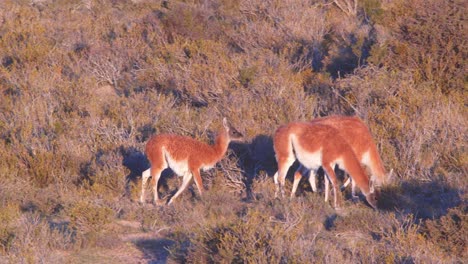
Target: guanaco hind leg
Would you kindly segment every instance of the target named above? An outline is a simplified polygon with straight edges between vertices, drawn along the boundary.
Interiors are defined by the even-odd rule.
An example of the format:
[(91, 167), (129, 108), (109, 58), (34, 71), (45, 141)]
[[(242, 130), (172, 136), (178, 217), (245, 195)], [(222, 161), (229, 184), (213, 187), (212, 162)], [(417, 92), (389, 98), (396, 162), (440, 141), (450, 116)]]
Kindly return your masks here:
[(330, 179), (329, 181), (328, 175), (325, 174), (324, 177), (324, 181), (325, 197), (325, 202), (328, 202), (329, 194), (329, 189)]
[(278, 170), (274, 175), (275, 191), (275, 198), (278, 198), (279, 190), (280, 192), (279, 187), (279, 183), (278, 176), (279, 178)]
[(142, 174), (142, 189), (140, 197), (140, 203), (145, 203), (145, 192), (147, 184), (147, 182), (151, 175), (150, 170), (152, 169), (146, 169)]
[(153, 188), (153, 192), (154, 198), (153, 196), (153, 201), (156, 205), (160, 203), (158, 192), (158, 183), (161, 176), (161, 174), (164, 169), (153, 169), (153, 168), (151, 169), (152, 179), (151, 183)]
[(158, 182), (161, 175), (162, 169), (157, 169), (149, 168), (142, 173), (142, 189), (140, 197), (140, 203), (144, 204), (146, 202), (145, 195), (146, 188), (148, 179), (152, 176), (150, 175), (153, 174), (153, 176), (151, 182), (153, 190), (154, 197), (153, 200), (155, 204), (158, 204), (159, 200), (158, 191)]
[[(301, 178), (304, 176), (308, 176), (309, 182), (313, 191), (317, 192), (316, 180), (317, 170), (309, 170), (303, 166), (301, 164), (294, 174), (294, 180), (291, 194), (290, 198), (294, 198)], [(341, 187), (342, 192), (351, 182), (352, 194), (352, 199), (355, 200), (360, 198), (356, 194), (356, 182), (352, 180), (352, 179), (348, 174), (348, 178), (345, 182)], [(329, 201), (328, 200), (329, 194), (329, 185), (330, 181), (326, 175), (324, 179), (325, 198), (325, 202)], [(277, 193), (278, 191), (278, 171), (274, 177), (275, 183), (277, 186)]]
[(359, 199), (357, 195), (356, 194), (356, 185), (355, 181), (353, 181), (351, 177), (348, 174), (348, 178), (345, 182), (341, 188), (341, 191), (345, 191), (344, 190), (351, 182), (352, 194), (352, 199), (357, 200), (355, 199)]
[(277, 172), (274, 177), (276, 188), (275, 197), (278, 197), (278, 192), (280, 192), (281, 193), (281, 197), (284, 197), (284, 191), (285, 179), (288, 171), (291, 165), (294, 163), (295, 159), (286, 158), (280, 162), (279, 163), (279, 167)]
[[(341, 205), (341, 200), (339, 197), (341, 193), (342, 192), (338, 192), (337, 181), (336, 176), (333, 169), (330, 165), (326, 164), (325, 164), (322, 166), (328, 178), (332, 185), (334, 198), (334, 206), (335, 208), (339, 208)], [(326, 200), (328, 200), (328, 195), (327, 190), (329, 189), (328, 186), (326, 186)], [(326, 180), (325, 183), (327, 185), (327, 182)]]
[(204, 189), (201, 177), (199, 170), (195, 169), (193, 171), (193, 177), (195, 182), (200, 195), (201, 196), (203, 195)]
[(191, 172), (186, 172), (183, 177), (183, 180), (182, 184), (179, 189), (176, 193), (170, 200), (168, 204), (172, 204), (177, 197), (187, 188), (193, 176)]
[(317, 170), (309, 170), (303, 166), (301, 164), (300, 166), (296, 171), (294, 175), (294, 179), (293, 186), (291, 194), (291, 198), (293, 198), (294, 197), (298, 187), (300, 180), (303, 176), (307, 176), (313, 192), (317, 192), (316, 180), (316, 176)]

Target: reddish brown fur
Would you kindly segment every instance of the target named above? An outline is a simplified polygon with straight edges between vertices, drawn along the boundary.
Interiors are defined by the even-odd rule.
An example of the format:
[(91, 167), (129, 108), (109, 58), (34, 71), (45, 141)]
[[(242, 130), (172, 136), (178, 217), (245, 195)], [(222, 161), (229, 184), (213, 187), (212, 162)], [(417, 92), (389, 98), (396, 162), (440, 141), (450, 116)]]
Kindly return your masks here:
[[(338, 207), (340, 194), (337, 189), (337, 181), (333, 169), (334, 165), (341, 160), (343, 161), (343, 169), (348, 172), (366, 197), (371, 205), (375, 207), (375, 203), (371, 192), (368, 178), (361, 166), (353, 151), (346, 141), (342, 138), (337, 130), (330, 126), (320, 124), (302, 123), (296, 122), (280, 127), (276, 132), (274, 138), (274, 147), (278, 164), (279, 186), (283, 194), (284, 181), (287, 171), (297, 157), (302, 165), (310, 169), (307, 164), (303, 164), (311, 155), (304, 154), (305, 152), (312, 153), (322, 150), (321, 161), (313, 165), (315, 169), (322, 166), (327, 174), (333, 186), (335, 201), (335, 206)], [(295, 136), (298, 142), (292, 140), (291, 134)]]
[(188, 137), (170, 134), (162, 134), (154, 136), (149, 140), (146, 146), (146, 154), (151, 164), (150, 171), (143, 172), (142, 192), (139, 200), (144, 204), (145, 198), (145, 188), (148, 177), (152, 176), (152, 183), (154, 195), (154, 200), (157, 204), (159, 200), (157, 189), (157, 185), (162, 171), (169, 167), (177, 174), (184, 177), (183, 182), (176, 194), (170, 199), (169, 204), (180, 195), (185, 189), (193, 176), (197, 187), (201, 195), (203, 192), (203, 186), (200, 174), (200, 169), (207, 169), (214, 166), (225, 154), (228, 148), (230, 140), (240, 140), (243, 136), (233, 128), (228, 125), (224, 118), (223, 123), (224, 128), (218, 132), (214, 145), (207, 144)]
[[(229, 144), (228, 135), (224, 130), (220, 130), (217, 137), (214, 145), (209, 145), (189, 137), (171, 134), (162, 134), (154, 136), (149, 140), (146, 146), (146, 154), (151, 164), (151, 175), (154, 175), (154, 171), (162, 167), (165, 161), (162, 151), (163, 147), (164, 147), (174, 160), (187, 160), (189, 169), (193, 172), (198, 170), (204, 165), (214, 164), (224, 156), (227, 150)], [(200, 175), (194, 177), (196, 181), (201, 181)], [(152, 180), (152, 186), (154, 181), (154, 176)]]
[(357, 117), (343, 116), (329, 116), (331, 117), (318, 118), (311, 121), (311, 123), (328, 125), (338, 130), (340, 134), (347, 142), (353, 150), (357, 158), (361, 161), (363, 156), (367, 152), (369, 152), (370, 161), (369, 168), (374, 181), (378, 184), (384, 183), (387, 179), (387, 175), (373, 138), (366, 124), (362, 120)]
[[(339, 116), (332, 116), (328, 117), (314, 119), (311, 123), (316, 124), (322, 124), (331, 126), (337, 129), (342, 137), (347, 141), (353, 150), (361, 164), (365, 165), (370, 171), (372, 185), (376, 184), (378, 186), (386, 182), (388, 178), (371, 134), (365, 123), (357, 117)], [(291, 197), (294, 197), (298, 184), (303, 175), (309, 172), (301, 167), (296, 170), (294, 177), (294, 182)], [(313, 171), (309, 178), (313, 191), (316, 191), (315, 178), (315, 174)], [(352, 192), (353, 198), (356, 198), (354, 184), (353, 185)], [(349, 182), (349, 178), (343, 187), (344, 188)], [(327, 200), (328, 189), (325, 190)], [(364, 158), (367, 151), (368, 157)]]

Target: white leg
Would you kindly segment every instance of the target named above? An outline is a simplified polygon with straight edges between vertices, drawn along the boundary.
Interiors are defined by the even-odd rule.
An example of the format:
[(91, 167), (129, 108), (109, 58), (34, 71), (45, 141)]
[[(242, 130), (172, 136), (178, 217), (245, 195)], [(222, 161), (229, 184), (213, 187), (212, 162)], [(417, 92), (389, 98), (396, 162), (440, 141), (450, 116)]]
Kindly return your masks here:
[(324, 177), (324, 181), (325, 195), (325, 202), (328, 202), (329, 192), (329, 185), (330, 181), (327, 175), (325, 173)]
[[(281, 198), (284, 198), (285, 194), (285, 190), (284, 192), (285, 186), (284, 188), (285, 184), (285, 179), (287, 175), (287, 169), (286, 171), (280, 172), (278, 173), (282, 175), (279, 175), (279, 188), (280, 190)], [(288, 168), (289, 170), (289, 167)]]
[(313, 192), (317, 192), (317, 188), (316, 181), (317, 170), (310, 170), (309, 173), (309, 182), (313, 191)]
[(316, 177), (316, 170), (309, 170), (303, 166), (301, 164), (300, 166), (296, 171), (294, 177), (293, 187), (291, 195), (291, 199), (292, 198), (294, 197), (297, 190), (300, 179), (304, 176), (308, 177), (309, 182), (313, 191), (313, 192), (317, 192)]
[[(285, 194), (285, 190), (284, 192), (285, 186), (285, 179), (287, 175), (287, 172), (289, 168), (289, 166), (287, 166), (286, 171), (278, 171), (279, 177), (278, 175), (279, 188), (281, 196), (281, 198), (284, 198)], [(277, 195), (278, 194), (275, 194), (275, 198)]]
[(356, 183), (355, 181), (350, 178), (352, 177), (348, 178), (351, 179), (352, 193), (352, 199), (359, 199), (358, 195), (357, 197), (356, 194)]
[(301, 179), (304, 174), (304, 172), (307, 173), (307, 169), (305, 169), (301, 164), (297, 169), (294, 174), (294, 178), (293, 185), (290, 197), (291, 199), (295, 197), (295, 194), (297, 190), (298, 186), (299, 183)]
[(192, 178), (192, 173), (190, 172), (186, 172), (183, 177), (183, 182), (179, 189), (176, 193), (170, 200), (168, 204), (172, 204), (175, 199), (186, 189)]
[(279, 164), (278, 169), (278, 179), (281, 195), (282, 199), (285, 195), (284, 189), (285, 183), (285, 179), (287, 175), (287, 173), (289, 169), (294, 162), (295, 160), (294, 158), (290, 158), (290, 159), (283, 160), (281, 164)]
[(337, 192), (337, 188), (333, 187), (335, 186), (332, 182), (332, 186), (334, 198), (334, 207), (337, 208), (338, 208)]
[(157, 170), (159, 171), (155, 171), (153, 177), (152, 181), (153, 187), (153, 193), (154, 197), (153, 200), (155, 205), (159, 204), (158, 186), (158, 184), (162, 171), (163, 170)]
[(142, 174), (142, 189), (140, 197), (140, 203), (145, 203), (145, 192), (147, 184), (147, 182), (150, 176), (151, 176), (150, 171), (152, 169), (146, 169)]
[(204, 191), (204, 188), (202, 182), (201, 176), (199, 170), (195, 169), (192, 174), (193, 177), (199, 192), (200, 196), (202, 196)]
[[(325, 182), (327, 183), (328, 181), (331, 183), (333, 191), (334, 199), (333, 205), (334, 203), (334, 208), (337, 209), (340, 207), (340, 202), (338, 196), (342, 193), (338, 193), (338, 189), (336, 176), (333, 169), (334, 166), (331, 166), (327, 164), (323, 164), (323, 166), (322, 166), (328, 179), (329, 180)], [(326, 202), (328, 200), (328, 196), (326, 192), (327, 199)], [(326, 186), (326, 190), (328, 190), (328, 186)]]
[(279, 190), (278, 171), (274, 174), (275, 191), (275, 198), (277, 198), (280, 190)]
[(341, 188), (342, 191), (349, 185), (352, 180), (351, 177), (348, 177), (348, 178), (345, 182)]

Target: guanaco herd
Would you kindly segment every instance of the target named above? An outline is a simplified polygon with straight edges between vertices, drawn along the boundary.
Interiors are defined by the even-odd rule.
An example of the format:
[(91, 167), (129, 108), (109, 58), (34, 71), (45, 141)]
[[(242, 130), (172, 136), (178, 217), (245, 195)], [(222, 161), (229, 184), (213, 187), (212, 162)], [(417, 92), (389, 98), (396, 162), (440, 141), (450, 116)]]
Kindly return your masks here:
[[(284, 188), (286, 175), (291, 165), (297, 160), (301, 163), (294, 175), (293, 186), (290, 197), (294, 198), (300, 179), (309, 173), (309, 181), (313, 191), (317, 192), (316, 181), (316, 173), (321, 166), (325, 173), (325, 201), (328, 202), (329, 183), (331, 183), (334, 198), (333, 203), (337, 210), (341, 205), (341, 193), (338, 189), (338, 180), (335, 174), (335, 165), (345, 171), (349, 176), (342, 189), (351, 183), (353, 199), (357, 198), (354, 187), (358, 186), (370, 206), (377, 210), (377, 193), (376, 188), (387, 182), (391, 176), (386, 174), (374, 141), (368, 128), (363, 121), (357, 117), (341, 116), (332, 116), (314, 119), (310, 122), (293, 122), (282, 126), (277, 129), (273, 137), (274, 149), (279, 170), (273, 175), (276, 188), (275, 197), (284, 197)], [(140, 202), (145, 204), (145, 190), (150, 176), (155, 204), (162, 204), (158, 194), (158, 184), (162, 171), (167, 168), (171, 168), (174, 173), (184, 178), (182, 184), (174, 196), (169, 200), (168, 204), (172, 204), (177, 197), (187, 188), (193, 176), (200, 195), (204, 193), (200, 170), (206, 171), (211, 168), (225, 156), (230, 141), (243, 141), (243, 135), (230, 125), (224, 117), (223, 127), (218, 133), (214, 145), (207, 144), (188, 137), (171, 134), (161, 134), (151, 137), (147, 143), (145, 153), (152, 167), (142, 173), (142, 187)], [(370, 171), (370, 179), (362, 166), (362, 164)]]

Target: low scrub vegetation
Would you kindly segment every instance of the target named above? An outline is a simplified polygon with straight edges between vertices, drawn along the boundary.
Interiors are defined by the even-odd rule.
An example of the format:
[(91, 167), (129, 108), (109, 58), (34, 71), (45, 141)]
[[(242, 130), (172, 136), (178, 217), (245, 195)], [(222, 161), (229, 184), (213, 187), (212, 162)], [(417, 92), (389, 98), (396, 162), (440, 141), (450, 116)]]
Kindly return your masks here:
[[(137, 263), (154, 261), (208, 263), (308, 263), (312, 262), (419, 263), (463, 263), (467, 261), (467, 123), (466, 28), (466, 6), (464, 1), (345, 0), (333, 1), (243, 1), (157, 1), (135, 0), (17, 1), (5, 0), (0, 6), (0, 262), (13, 263)], [(301, 181), (297, 199), (274, 199), (273, 173), (277, 170), (271, 136), (279, 125), (293, 121), (304, 121), (333, 114), (359, 116), (369, 125), (387, 170), (394, 169), (391, 183), (382, 187), (378, 211), (350, 199), (350, 190), (346, 190), (344, 209), (337, 211), (323, 201), (323, 190), (313, 194), (306, 180)], [(208, 172), (202, 172), (203, 183), (207, 190), (201, 198), (194, 184), (171, 206), (141, 205), (137, 203), (141, 187), (141, 173), (150, 166), (144, 155), (145, 144), (152, 134), (175, 133), (211, 143), (223, 117), (246, 136), (245, 142), (231, 144), (227, 156)], [(159, 192), (165, 200), (173, 195), (182, 181), (167, 170), (160, 182)]]

